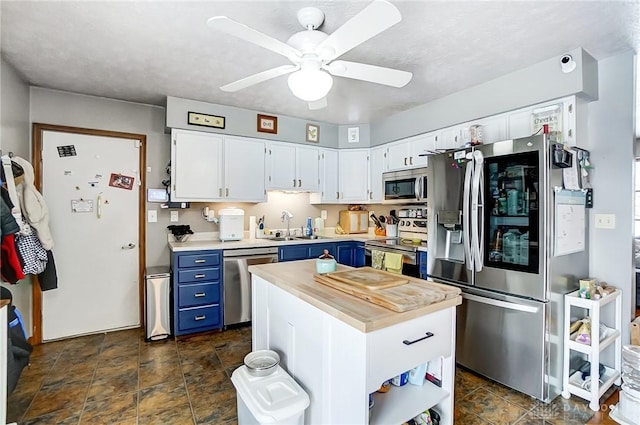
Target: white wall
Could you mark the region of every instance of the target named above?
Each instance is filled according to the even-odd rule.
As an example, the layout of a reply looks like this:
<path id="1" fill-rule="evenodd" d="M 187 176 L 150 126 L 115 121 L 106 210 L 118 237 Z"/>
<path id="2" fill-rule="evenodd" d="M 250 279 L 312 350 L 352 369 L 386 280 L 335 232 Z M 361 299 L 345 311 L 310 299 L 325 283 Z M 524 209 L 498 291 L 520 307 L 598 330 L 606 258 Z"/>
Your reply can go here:
<path id="1" fill-rule="evenodd" d="M 599 100 L 588 104 L 588 116 L 589 148 L 594 168 L 591 179 L 594 189 L 594 207 L 589 216 L 590 276 L 606 282 L 623 289 L 623 343 L 629 343 L 629 323 L 635 312 L 635 276 L 633 260 L 634 210 L 634 160 L 635 130 L 634 121 L 635 87 L 634 56 L 632 51 L 622 54 L 599 61 Z M 616 214 L 616 229 L 597 229 L 594 225 L 595 214 Z"/>
<path id="2" fill-rule="evenodd" d="M 30 160 L 30 148 L 29 97 L 29 86 L 10 64 L 1 57 L 0 70 L 0 147 L 4 156 L 10 152 L 25 159 Z M 28 275 L 16 285 L 10 285 L 3 282 L 3 285 L 9 288 L 14 298 L 14 304 L 20 310 L 28 332 L 31 333 L 31 315 L 32 296 L 31 277 Z"/>

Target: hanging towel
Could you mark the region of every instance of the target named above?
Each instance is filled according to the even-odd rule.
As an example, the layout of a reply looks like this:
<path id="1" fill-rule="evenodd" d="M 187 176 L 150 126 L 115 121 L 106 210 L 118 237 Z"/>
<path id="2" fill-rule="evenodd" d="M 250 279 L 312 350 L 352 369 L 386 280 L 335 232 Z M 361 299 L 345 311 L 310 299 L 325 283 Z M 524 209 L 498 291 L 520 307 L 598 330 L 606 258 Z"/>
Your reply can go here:
<path id="1" fill-rule="evenodd" d="M 402 254 L 396 253 L 386 252 L 384 255 L 385 270 L 393 273 L 402 274 L 403 258 Z"/>
<path id="2" fill-rule="evenodd" d="M 383 269 L 383 265 L 384 257 L 385 253 L 383 251 L 373 250 L 372 251 L 372 268 L 381 270 Z"/>

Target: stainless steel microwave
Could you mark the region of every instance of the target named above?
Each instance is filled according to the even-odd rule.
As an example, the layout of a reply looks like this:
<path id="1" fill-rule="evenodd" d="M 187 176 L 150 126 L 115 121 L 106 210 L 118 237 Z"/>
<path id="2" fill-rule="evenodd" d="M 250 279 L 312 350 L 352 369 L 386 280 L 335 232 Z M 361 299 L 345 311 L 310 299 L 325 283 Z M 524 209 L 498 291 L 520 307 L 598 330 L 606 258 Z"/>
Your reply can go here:
<path id="1" fill-rule="evenodd" d="M 400 204 L 413 203 L 427 203 L 427 167 L 391 172 L 386 172 L 382 174 L 383 181 L 384 199 L 384 203 Z"/>

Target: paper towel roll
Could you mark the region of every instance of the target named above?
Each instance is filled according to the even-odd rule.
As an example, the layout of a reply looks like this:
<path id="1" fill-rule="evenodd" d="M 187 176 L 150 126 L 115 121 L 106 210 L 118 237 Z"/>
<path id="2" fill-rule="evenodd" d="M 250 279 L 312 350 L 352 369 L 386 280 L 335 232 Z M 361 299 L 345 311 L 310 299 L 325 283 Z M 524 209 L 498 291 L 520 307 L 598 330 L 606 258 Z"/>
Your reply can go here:
<path id="1" fill-rule="evenodd" d="M 256 217 L 254 216 L 250 216 L 249 219 L 249 239 L 252 240 L 256 239 Z"/>

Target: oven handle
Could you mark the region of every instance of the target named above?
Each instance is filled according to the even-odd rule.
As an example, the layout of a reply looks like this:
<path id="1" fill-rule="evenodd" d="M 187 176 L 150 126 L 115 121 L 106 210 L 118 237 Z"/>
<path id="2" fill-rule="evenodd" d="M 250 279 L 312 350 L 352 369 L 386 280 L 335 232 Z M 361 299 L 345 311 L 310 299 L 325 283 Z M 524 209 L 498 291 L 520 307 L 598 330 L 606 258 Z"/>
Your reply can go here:
<path id="1" fill-rule="evenodd" d="M 365 246 L 365 255 L 372 256 L 371 251 L 374 250 L 383 251 L 381 252 L 401 253 L 403 256 L 403 262 L 406 264 L 417 265 L 417 257 L 416 253 L 413 253 L 404 251 L 400 252 L 396 250 L 375 246 Z"/>

